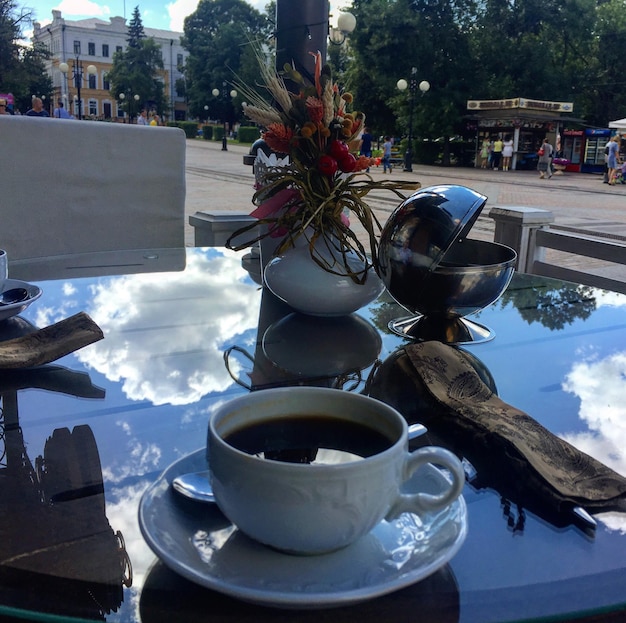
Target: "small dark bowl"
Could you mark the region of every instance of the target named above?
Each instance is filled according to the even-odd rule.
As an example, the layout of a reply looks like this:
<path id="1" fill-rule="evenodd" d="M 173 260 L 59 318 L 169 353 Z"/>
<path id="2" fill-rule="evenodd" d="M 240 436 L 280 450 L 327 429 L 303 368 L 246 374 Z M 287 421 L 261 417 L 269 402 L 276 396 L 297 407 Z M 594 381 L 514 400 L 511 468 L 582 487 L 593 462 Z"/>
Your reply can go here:
<path id="1" fill-rule="evenodd" d="M 502 295 L 512 278 L 517 257 L 516 252 L 508 246 L 495 243 L 467 239 L 454 245 L 449 249 L 444 258 L 423 280 L 420 287 L 415 287 L 416 282 L 412 264 L 408 262 L 396 267 L 398 275 L 393 281 L 393 289 L 392 294 L 399 303 L 410 311 L 432 317 L 458 318 L 474 313 L 493 303 Z M 423 270 L 418 267 L 417 272 Z"/>

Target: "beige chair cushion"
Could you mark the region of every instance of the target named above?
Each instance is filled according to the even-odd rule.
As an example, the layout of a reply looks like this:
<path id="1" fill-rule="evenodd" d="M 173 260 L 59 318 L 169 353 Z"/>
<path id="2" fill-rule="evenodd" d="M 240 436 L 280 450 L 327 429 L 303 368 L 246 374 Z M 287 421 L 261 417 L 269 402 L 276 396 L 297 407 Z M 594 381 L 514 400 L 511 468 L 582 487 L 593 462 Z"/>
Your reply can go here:
<path id="1" fill-rule="evenodd" d="M 0 248 L 6 249 L 11 260 L 77 253 L 132 249 L 184 247 L 185 161 L 185 133 L 178 128 L 148 127 L 110 123 L 1 115 L 0 120 Z"/>

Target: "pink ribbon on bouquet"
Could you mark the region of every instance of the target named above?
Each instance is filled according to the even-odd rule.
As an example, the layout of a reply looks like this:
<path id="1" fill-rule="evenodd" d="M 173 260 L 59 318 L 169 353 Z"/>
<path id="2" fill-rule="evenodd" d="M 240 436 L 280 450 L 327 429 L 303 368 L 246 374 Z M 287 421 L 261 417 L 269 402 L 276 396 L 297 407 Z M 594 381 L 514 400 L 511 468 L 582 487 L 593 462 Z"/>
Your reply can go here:
<path id="1" fill-rule="evenodd" d="M 264 202 L 250 214 L 257 219 L 264 219 L 276 215 L 288 205 L 290 210 L 295 208 L 295 202 L 301 198 L 299 191 L 292 189 L 282 189 L 268 200 Z M 269 225 L 270 237 L 278 237 L 283 236 L 287 233 L 287 229 L 283 228 L 279 228 L 275 225 Z"/>

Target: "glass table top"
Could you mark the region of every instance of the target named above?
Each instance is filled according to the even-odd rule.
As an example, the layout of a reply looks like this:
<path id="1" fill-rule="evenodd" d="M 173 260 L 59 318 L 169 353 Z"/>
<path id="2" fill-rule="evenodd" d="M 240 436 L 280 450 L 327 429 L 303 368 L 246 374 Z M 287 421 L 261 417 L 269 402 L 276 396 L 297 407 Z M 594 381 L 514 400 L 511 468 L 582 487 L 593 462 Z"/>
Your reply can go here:
<path id="1" fill-rule="evenodd" d="M 105 339 L 41 368 L 0 371 L 3 437 L 0 441 L 0 614 L 55 620 L 53 615 L 105 621 L 279 621 L 291 613 L 244 603 L 188 582 L 161 564 L 143 540 L 136 517 L 141 496 L 168 466 L 204 446 L 209 415 L 218 403 L 245 392 L 278 385 L 313 384 L 363 392 L 378 366 L 391 361 L 408 341 L 388 329 L 388 322 L 408 314 L 386 294 L 352 316 L 336 319 L 299 316 L 259 286 L 247 270 L 241 254 L 215 248 L 190 248 L 175 254 L 113 261 L 25 263 L 10 266 L 10 277 L 38 284 L 44 294 L 19 316 L 0 322 L 0 341 L 52 323 L 85 310 L 104 331 Z M 328 612 L 298 612 L 298 621 L 322 620 L 332 612 L 334 621 L 406 620 L 407 609 L 422 612 L 424 621 L 478 623 L 571 619 L 574 615 L 626 608 L 626 513 L 597 514 L 595 531 L 519 503 L 513 490 L 497 491 L 489 477 L 489 456 L 463 491 L 469 514 L 469 534 L 459 553 L 433 576 L 413 586 L 369 602 Z M 501 299 L 472 317 L 495 332 L 494 340 L 462 348 L 473 355 L 503 400 L 531 415 L 552 432 L 626 476 L 626 296 L 569 283 L 517 274 Z"/>

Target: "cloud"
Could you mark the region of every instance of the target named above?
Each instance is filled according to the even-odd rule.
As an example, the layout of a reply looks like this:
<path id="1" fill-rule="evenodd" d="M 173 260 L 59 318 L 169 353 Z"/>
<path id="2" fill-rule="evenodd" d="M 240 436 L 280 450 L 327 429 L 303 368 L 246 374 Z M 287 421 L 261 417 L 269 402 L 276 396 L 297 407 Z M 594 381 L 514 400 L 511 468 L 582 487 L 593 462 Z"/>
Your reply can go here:
<path id="1" fill-rule="evenodd" d="M 198 4 L 198 0 L 177 0 L 174 2 L 166 4 L 166 10 L 170 18 L 170 29 L 177 32 L 182 32 L 185 18 L 196 10 Z"/>
<path id="2" fill-rule="evenodd" d="M 624 400 L 626 381 L 626 351 L 618 351 L 603 358 L 597 357 L 594 353 L 586 354 L 582 360 L 574 363 L 563 384 L 563 390 L 575 395 L 580 399 L 579 418 L 587 424 L 587 431 L 562 435 L 564 439 L 579 449 L 599 460 L 619 473 L 626 476 L 626 457 L 623 450 L 626 446 L 626 406 Z M 626 532 L 626 520 L 623 514 L 604 514 L 598 516 L 608 529 Z"/>
<path id="3" fill-rule="evenodd" d="M 198 0 L 177 0 L 165 6 L 170 18 L 170 24 L 169 28 L 174 31 L 183 32 L 184 18 L 196 10 L 198 4 Z M 349 9 L 352 3 L 352 0 L 333 0 L 330 5 L 331 19 L 331 24 L 336 25 L 337 17 L 341 9 Z M 267 0 L 248 0 L 249 4 L 261 13 L 265 11 Z"/>
<path id="4" fill-rule="evenodd" d="M 62 0 L 56 8 L 62 11 L 64 17 L 106 17 L 112 14 L 109 5 L 103 5 L 87 0 Z"/>
<path id="5" fill-rule="evenodd" d="M 202 252 L 189 252 L 185 273 L 155 273 L 123 276 L 100 282 L 95 288 L 88 312 L 102 329 L 106 339 L 78 352 L 77 357 L 91 368 L 121 384 L 128 399 L 139 401 L 147 400 L 156 405 L 167 404 L 183 405 L 193 403 L 208 393 L 225 391 L 233 382 L 223 362 L 223 354 L 226 347 L 243 340 L 243 333 L 257 327 L 260 291 L 244 283 L 245 272 L 237 255 L 211 256 Z M 169 342 L 169 348 L 162 347 L 164 338 Z"/>

